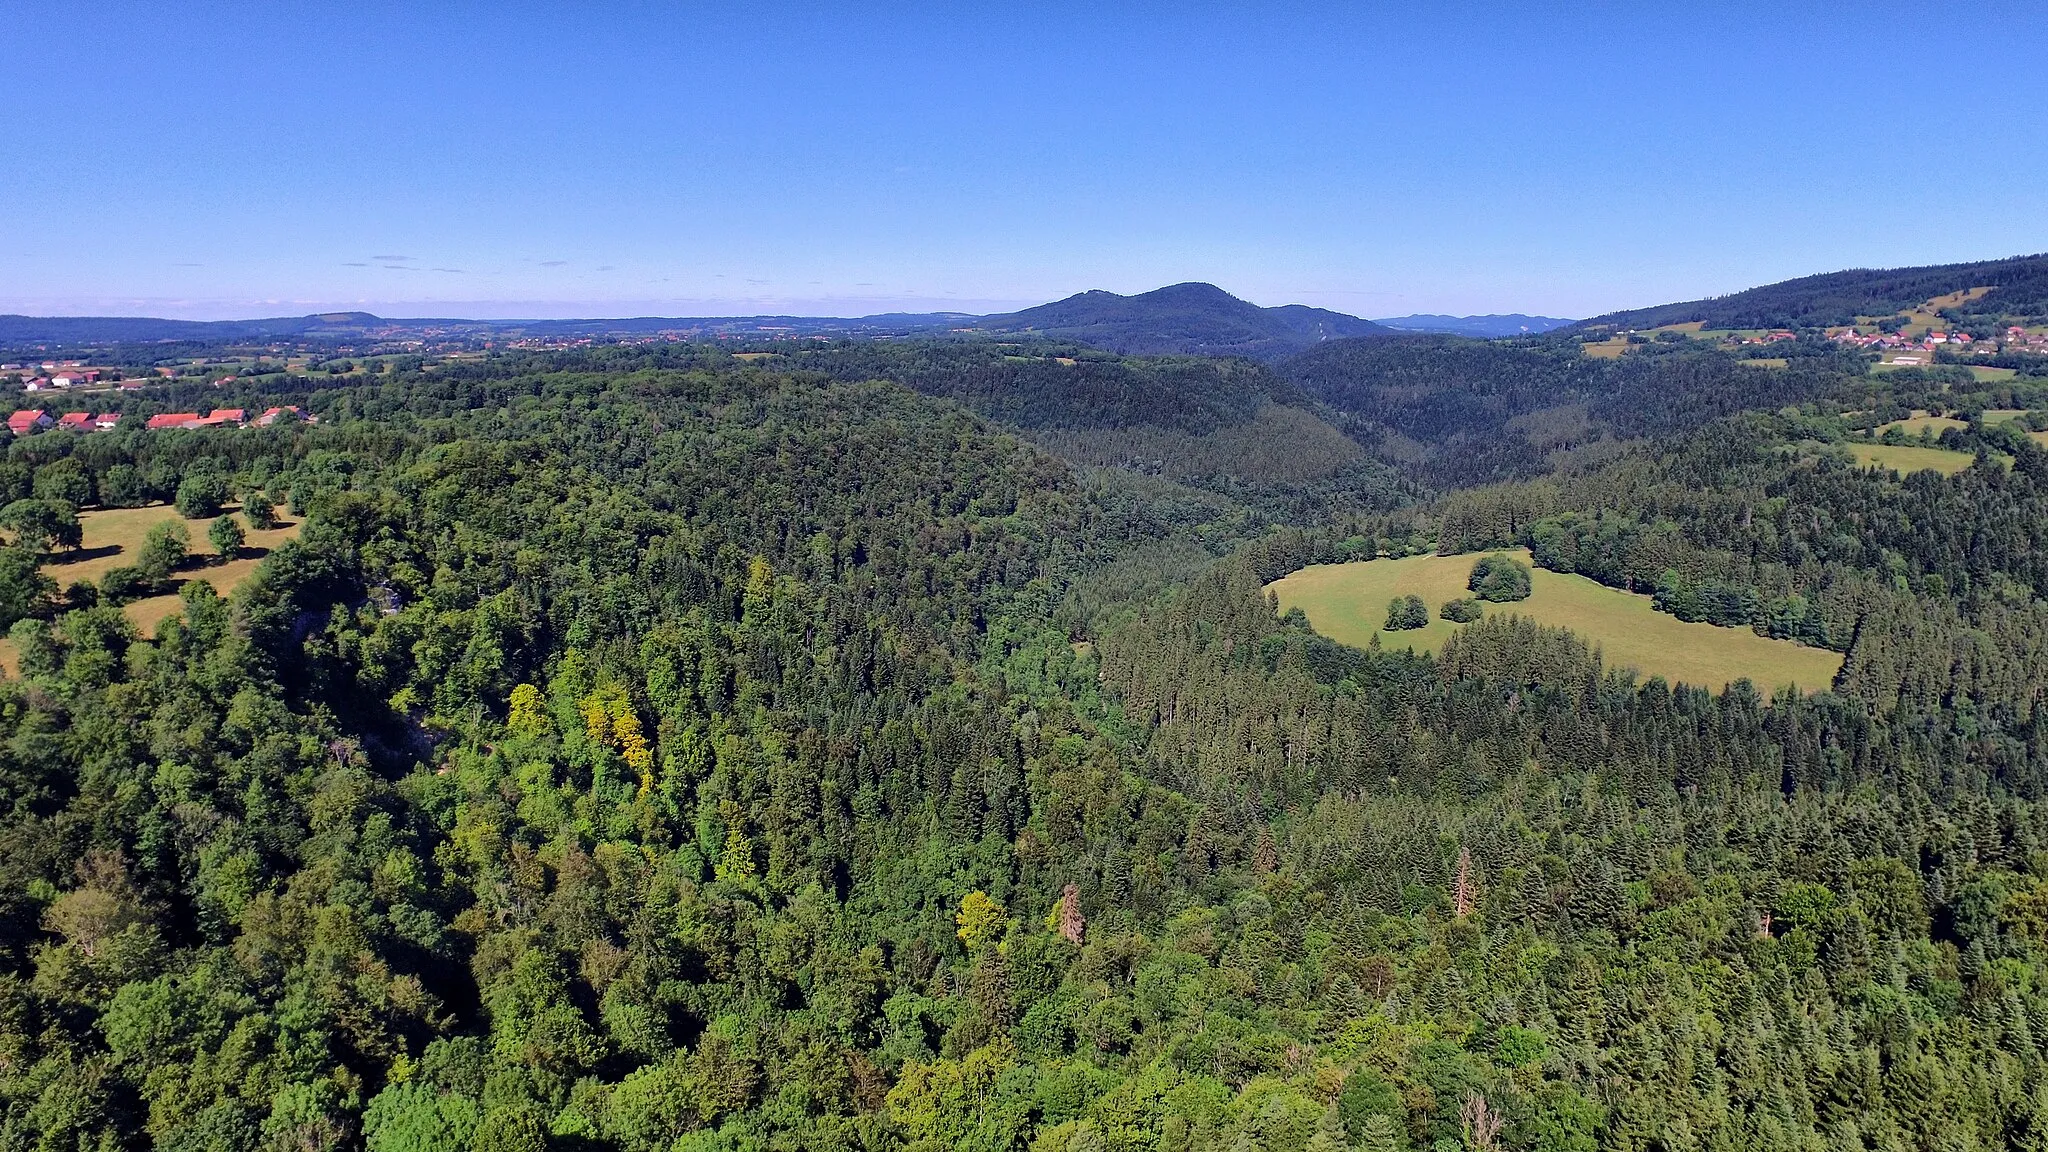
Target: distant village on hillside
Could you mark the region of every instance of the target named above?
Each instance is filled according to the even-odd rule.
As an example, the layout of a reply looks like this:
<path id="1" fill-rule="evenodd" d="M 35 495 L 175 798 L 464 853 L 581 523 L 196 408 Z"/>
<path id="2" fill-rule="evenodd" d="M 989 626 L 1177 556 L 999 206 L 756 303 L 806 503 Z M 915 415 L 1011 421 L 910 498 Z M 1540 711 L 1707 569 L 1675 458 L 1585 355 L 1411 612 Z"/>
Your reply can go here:
<path id="1" fill-rule="evenodd" d="M 303 422 L 315 423 L 318 419 L 294 405 L 269 408 L 251 420 L 243 408 L 217 408 L 204 414 L 197 412 L 164 413 L 148 417 L 142 426 L 150 430 L 220 427 L 264 427 L 279 423 Z M 99 413 L 76 411 L 54 416 L 43 408 L 17 410 L 7 417 L 7 430 L 16 438 L 52 429 L 59 429 L 84 433 L 111 430 L 119 426 L 122 416 L 119 411 Z"/>

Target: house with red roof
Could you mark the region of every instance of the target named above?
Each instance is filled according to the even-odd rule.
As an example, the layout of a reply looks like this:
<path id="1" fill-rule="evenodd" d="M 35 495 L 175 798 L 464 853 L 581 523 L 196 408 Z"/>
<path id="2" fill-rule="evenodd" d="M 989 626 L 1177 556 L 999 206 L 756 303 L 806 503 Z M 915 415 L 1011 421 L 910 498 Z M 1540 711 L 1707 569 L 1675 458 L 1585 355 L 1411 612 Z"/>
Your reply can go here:
<path id="1" fill-rule="evenodd" d="M 246 410 L 239 408 L 230 409 L 214 409 L 210 415 L 201 419 L 198 424 L 203 427 L 210 426 L 239 425 L 245 422 Z"/>
<path id="2" fill-rule="evenodd" d="M 92 431 L 94 426 L 92 414 L 87 412 L 69 412 L 60 417 L 57 423 L 59 427 L 76 431 Z"/>
<path id="3" fill-rule="evenodd" d="M 95 430 L 112 430 L 118 426 L 121 414 L 117 412 L 101 413 L 94 420 L 93 426 Z"/>
<path id="4" fill-rule="evenodd" d="M 199 427 L 201 418 L 196 412 L 183 412 L 181 413 L 165 413 L 149 417 L 145 426 L 151 430 L 161 429 L 190 428 Z"/>
<path id="5" fill-rule="evenodd" d="M 252 422 L 257 426 L 268 426 L 281 422 L 292 422 L 305 420 L 305 413 L 297 405 L 292 406 L 272 407 L 267 409 Z"/>
<path id="6" fill-rule="evenodd" d="M 17 411 L 8 417 L 8 428 L 14 436 L 23 436 L 49 427 L 54 423 L 47 412 L 41 409 Z"/>

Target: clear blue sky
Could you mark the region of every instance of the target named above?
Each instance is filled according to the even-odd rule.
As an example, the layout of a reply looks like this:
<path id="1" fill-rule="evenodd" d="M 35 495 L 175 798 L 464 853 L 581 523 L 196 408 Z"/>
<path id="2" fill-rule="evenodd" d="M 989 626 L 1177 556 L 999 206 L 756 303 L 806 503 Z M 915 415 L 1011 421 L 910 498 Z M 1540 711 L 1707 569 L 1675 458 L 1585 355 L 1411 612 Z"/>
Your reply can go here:
<path id="1" fill-rule="evenodd" d="M 1127 292 L 1201 278 L 1263 304 L 1306 302 L 1366 315 L 1519 311 L 1572 315 L 1714 293 L 1836 267 L 1943 262 L 2048 250 L 2048 4 L 1484 5 L 729 5 L 743 14 L 685 5 L 0 3 L 9 76 L 0 87 L 0 311 L 249 317 L 353 306 L 392 315 L 526 316 L 1003 309 L 1097 287 Z"/>

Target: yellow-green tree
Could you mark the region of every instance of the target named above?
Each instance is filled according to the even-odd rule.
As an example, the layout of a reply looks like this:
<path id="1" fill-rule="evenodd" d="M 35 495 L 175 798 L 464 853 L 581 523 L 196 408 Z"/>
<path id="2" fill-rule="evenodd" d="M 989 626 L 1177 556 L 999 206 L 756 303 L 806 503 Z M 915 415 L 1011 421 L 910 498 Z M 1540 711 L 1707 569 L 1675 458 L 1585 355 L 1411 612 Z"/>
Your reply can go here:
<path id="1" fill-rule="evenodd" d="M 1004 907 L 981 890 L 975 890 L 963 898 L 956 916 L 957 935 L 970 953 L 976 952 L 996 938 L 1005 913 Z"/>
<path id="2" fill-rule="evenodd" d="M 715 875 L 719 880 L 738 881 L 752 878 L 756 873 L 752 843 L 742 829 L 743 814 L 739 803 L 728 798 L 720 801 L 719 808 L 725 827 L 723 850 L 715 867 Z"/>
<path id="3" fill-rule="evenodd" d="M 545 700 L 540 690 L 531 684 L 522 683 L 514 688 L 510 694 L 507 725 L 514 734 L 524 738 L 538 738 L 546 733 L 548 726 Z"/>

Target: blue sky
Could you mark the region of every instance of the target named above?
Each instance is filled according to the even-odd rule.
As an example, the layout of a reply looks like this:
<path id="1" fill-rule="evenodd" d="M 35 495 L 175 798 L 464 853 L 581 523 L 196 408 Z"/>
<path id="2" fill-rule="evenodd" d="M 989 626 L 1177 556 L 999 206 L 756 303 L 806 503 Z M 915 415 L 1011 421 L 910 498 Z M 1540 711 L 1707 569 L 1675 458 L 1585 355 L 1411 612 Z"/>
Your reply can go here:
<path id="1" fill-rule="evenodd" d="M 359 307 L 389 315 L 542 316 L 1005 309 L 1096 287 L 1126 292 L 1203 279 L 1263 304 L 1307 302 L 1364 315 L 1522 311 L 1573 316 L 1714 293 L 1837 267 L 1934 263 L 2048 250 L 2048 5 L 1708 5 L 819 5 L 23 4 L 0 0 L 10 77 L 0 88 L 0 311 L 230 317 Z"/>

